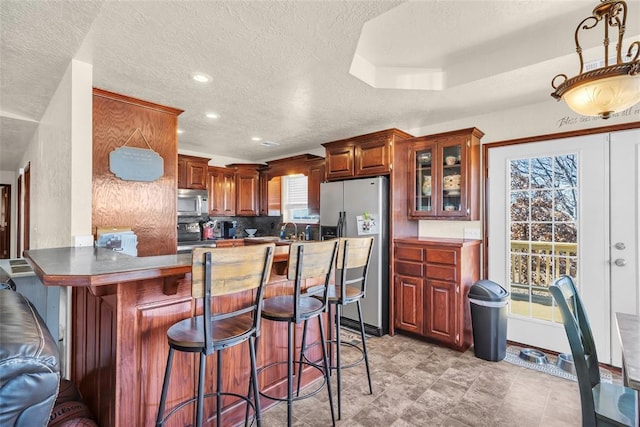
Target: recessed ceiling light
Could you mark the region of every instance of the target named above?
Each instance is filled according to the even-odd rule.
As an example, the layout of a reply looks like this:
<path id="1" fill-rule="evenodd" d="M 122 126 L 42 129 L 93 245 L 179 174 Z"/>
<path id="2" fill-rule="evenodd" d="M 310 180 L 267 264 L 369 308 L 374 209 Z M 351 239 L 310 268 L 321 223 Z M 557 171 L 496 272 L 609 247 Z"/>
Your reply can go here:
<path id="1" fill-rule="evenodd" d="M 215 119 L 219 118 L 219 116 L 218 114 L 213 112 L 208 112 L 210 113 L 206 113 L 206 117 L 208 118 Z"/>
<path id="2" fill-rule="evenodd" d="M 251 140 L 253 141 L 257 141 L 255 142 L 260 141 L 261 141 L 262 138 L 258 137 L 252 137 Z"/>
<path id="3" fill-rule="evenodd" d="M 177 132 L 179 134 L 183 134 L 184 132 L 184 130 L 180 129 L 178 129 Z"/>
<path id="4" fill-rule="evenodd" d="M 195 73 L 191 73 L 191 78 L 197 82 L 204 83 L 211 81 L 211 76 L 208 75 L 204 73 L 198 72 L 193 72 Z"/>

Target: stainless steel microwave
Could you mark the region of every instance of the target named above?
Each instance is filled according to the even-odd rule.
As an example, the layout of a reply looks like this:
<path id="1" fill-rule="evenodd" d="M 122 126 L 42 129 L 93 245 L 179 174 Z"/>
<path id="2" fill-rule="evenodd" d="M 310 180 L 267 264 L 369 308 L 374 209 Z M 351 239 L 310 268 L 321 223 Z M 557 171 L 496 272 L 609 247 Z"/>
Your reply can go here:
<path id="1" fill-rule="evenodd" d="M 208 202 L 208 194 L 207 190 L 177 189 L 177 212 L 178 216 L 207 216 L 209 207 Z"/>

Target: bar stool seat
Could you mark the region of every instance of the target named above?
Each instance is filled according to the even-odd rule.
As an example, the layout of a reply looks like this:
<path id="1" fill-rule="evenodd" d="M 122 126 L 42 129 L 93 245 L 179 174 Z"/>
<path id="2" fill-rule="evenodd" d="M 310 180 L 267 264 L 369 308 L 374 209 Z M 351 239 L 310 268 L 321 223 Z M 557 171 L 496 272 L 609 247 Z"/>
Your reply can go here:
<path id="1" fill-rule="evenodd" d="M 260 332 L 260 325 L 263 289 L 268 279 L 273 260 L 274 244 L 247 247 L 217 248 L 194 248 L 192 256 L 192 297 L 201 299 L 203 314 L 175 322 L 167 331 L 169 349 L 161 396 L 155 426 L 160 427 L 174 415 L 192 403 L 196 403 L 196 426 L 202 426 L 204 415 L 203 410 L 205 398 L 216 397 L 216 424 L 222 426 L 222 396 L 232 396 L 245 401 L 247 406 L 245 418 L 245 426 L 248 422 L 250 407 L 254 410 L 256 425 L 261 426 L 261 418 L 257 379 L 256 352 L 256 339 Z M 175 351 L 200 353 L 197 395 L 176 404 L 165 415 L 165 409 Z M 223 350 L 245 342 L 248 343 L 251 369 L 247 396 L 222 390 Z M 207 357 L 213 354 L 217 355 L 215 392 L 204 394 L 204 387 Z M 220 297 L 240 293 L 244 294 L 233 307 L 214 311 L 212 307 L 212 297 Z M 249 293 L 253 296 L 244 298 Z"/>
<path id="2" fill-rule="evenodd" d="M 295 300 L 293 296 L 276 296 L 265 300 L 263 304 L 262 315 L 263 318 L 276 321 L 282 321 L 291 318 L 294 311 Z M 324 309 L 323 302 L 315 298 L 306 298 L 302 297 L 298 306 L 300 318 L 307 319 L 321 313 Z"/>
<path id="3" fill-rule="evenodd" d="M 213 347 L 214 351 L 220 350 L 245 340 L 253 333 L 252 329 L 253 321 L 250 314 L 246 314 L 241 316 L 216 321 L 212 321 L 212 333 Z M 198 316 L 183 320 L 173 325 L 168 329 L 167 334 L 169 345 L 178 348 L 184 349 L 183 351 L 191 351 L 187 349 L 198 351 L 204 346 L 204 316 Z"/>
<path id="4" fill-rule="evenodd" d="M 292 426 L 292 405 L 294 401 L 310 397 L 316 394 L 326 384 L 330 405 L 332 424 L 335 425 L 335 418 L 329 373 L 329 366 L 325 347 L 321 345 L 323 365 L 294 361 L 294 325 L 316 318 L 318 322 L 321 342 L 325 341 L 323 321 L 322 315 L 326 309 L 328 296 L 327 291 L 334 265 L 337 252 L 337 241 L 293 243 L 290 247 L 287 278 L 294 282 L 294 287 L 291 295 L 284 295 L 267 298 L 263 301 L 262 318 L 277 322 L 287 322 L 287 360 L 276 362 L 261 368 L 261 372 L 276 365 L 287 364 L 287 394 L 286 398 L 269 395 L 261 391 L 261 395 L 269 399 L 287 402 L 287 426 Z M 298 366 L 298 378 L 305 364 L 322 371 L 324 382 L 315 390 L 302 396 L 293 396 L 294 363 Z M 322 279 L 323 284 L 314 288 L 319 294 L 317 298 L 301 295 L 302 283 L 309 279 Z"/>

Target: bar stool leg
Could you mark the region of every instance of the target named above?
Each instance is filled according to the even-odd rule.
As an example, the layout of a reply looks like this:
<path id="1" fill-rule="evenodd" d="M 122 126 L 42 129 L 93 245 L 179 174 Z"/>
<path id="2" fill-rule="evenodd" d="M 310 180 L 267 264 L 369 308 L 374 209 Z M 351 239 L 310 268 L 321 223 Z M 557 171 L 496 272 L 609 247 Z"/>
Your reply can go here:
<path id="1" fill-rule="evenodd" d="M 329 328 L 327 333 L 327 337 L 329 356 L 329 363 L 331 367 L 335 366 L 334 360 L 333 337 L 333 329 Z M 332 306 L 334 305 L 329 303 L 328 306 L 328 318 L 330 322 L 333 314 Z M 332 370 L 331 368 L 329 374 L 332 375 Z M 337 323 L 337 319 L 334 319 L 336 325 Z M 337 314 L 337 308 L 336 310 L 336 316 Z"/>
<path id="2" fill-rule="evenodd" d="M 359 298 L 356 302 L 357 306 L 360 326 L 360 330 L 363 349 L 363 353 L 364 357 L 370 394 L 373 394 L 372 384 L 371 380 L 369 364 L 368 359 L 368 355 L 366 347 L 365 332 L 363 320 L 361 306 Z"/>
<path id="3" fill-rule="evenodd" d="M 302 339 L 300 357 L 299 362 L 297 386 L 296 396 L 299 396 L 301 385 L 302 372 L 303 360 L 305 356 L 306 344 L 306 338 L 307 332 L 308 320 L 304 320 Z"/>
<path id="4" fill-rule="evenodd" d="M 220 427 L 222 398 L 221 392 L 222 386 L 222 351 L 220 350 L 216 352 L 217 363 L 216 382 L 216 423 L 217 427 Z"/>
<path id="5" fill-rule="evenodd" d="M 161 395 L 156 422 L 156 427 L 161 427 L 163 424 L 163 420 L 166 401 L 167 394 L 169 386 L 170 377 L 173 360 L 174 352 L 173 348 L 170 347 L 169 350 L 163 385 Z"/>
<path id="6" fill-rule="evenodd" d="M 335 426 L 335 416 L 333 402 L 331 386 L 330 373 L 331 369 L 328 361 L 326 348 L 325 345 L 322 345 L 322 353 L 324 365 L 326 382 L 327 382 L 327 387 L 332 420 L 332 425 Z M 326 343 L 322 315 L 318 316 L 321 339 L 321 343 Z"/>
<path id="7" fill-rule="evenodd" d="M 293 322 L 287 322 L 288 326 L 288 340 L 287 373 L 287 426 L 292 426 L 292 411 L 293 389 L 293 348 L 294 344 L 293 339 Z"/>
<path id="8" fill-rule="evenodd" d="M 253 384 L 254 396 L 254 400 L 256 423 L 257 427 L 261 427 L 261 418 L 260 399 L 257 378 L 256 348 L 256 339 L 252 336 L 249 341 L 249 345 L 251 364 L 251 368 L 250 391 L 252 382 Z M 250 406 L 247 402 L 247 412 Z M 245 419 L 245 426 L 247 423 L 247 419 Z M 249 397 L 251 393 L 247 396 Z"/>
<path id="9" fill-rule="evenodd" d="M 341 333 L 340 335 L 342 304 L 336 304 L 336 322 L 335 320 L 336 328 L 336 363 L 337 379 L 338 417 L 339 421 L 341 418 Z"/>
<path id="10" fill-rule="evenodd" d="M 204 384 L 204 378 L 206 370 L 206 355 L 201 351 L 200 356 L 199 376 L 198 383 L 197 409 L 196 424 L 197 427 L 201 427 L 203 422 L 203 418 Z"/>

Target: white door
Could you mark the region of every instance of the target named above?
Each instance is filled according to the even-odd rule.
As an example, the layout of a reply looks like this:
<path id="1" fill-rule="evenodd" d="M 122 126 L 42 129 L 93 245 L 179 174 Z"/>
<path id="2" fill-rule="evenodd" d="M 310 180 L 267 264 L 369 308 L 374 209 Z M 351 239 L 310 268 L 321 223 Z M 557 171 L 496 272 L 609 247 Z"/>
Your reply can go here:
<path id="1" fill-rule="evenodd" d="M 639 248 L 640 236 L 640 228 L 637 224 L 640 220 L 640 176 L 639 172 L 640 158 L 640 129 L 611 133 L 611 154 L 610 158 L 611 170 L 611 240 L 610 251 L 612 293 L 611 316 L 611 323 L 614 329 L 611 336 L 612 352 L 612 365 L 621 366 L 621 356 L 617 334 L 615 330 L 615 312 L 622 312 L 636 314 L 640 313 L 640 290 L 640 252 Z"/>
<path id="2" fill-rule="evenodd" d="M 507 339 L 528 345 L 563 352 L 570 352 L 560 315 L 548 291 L 548 287 L 556 277 L 566 273 L 574 277 L 588 312 L 600 359 L 606 363 L 610 357 L 611 318 L 610 313 L 609 223 L 608 146 L 607 135 L 593 135 L 573 138 L 493 148 L 489 149 L 488 199 L 488 278 L 508 288 L 511 294 L 507 334 Z"/>

